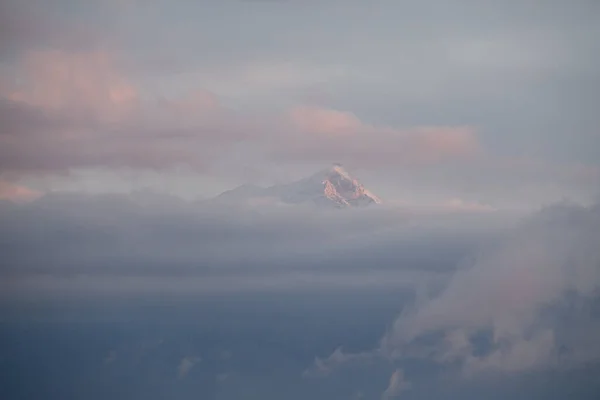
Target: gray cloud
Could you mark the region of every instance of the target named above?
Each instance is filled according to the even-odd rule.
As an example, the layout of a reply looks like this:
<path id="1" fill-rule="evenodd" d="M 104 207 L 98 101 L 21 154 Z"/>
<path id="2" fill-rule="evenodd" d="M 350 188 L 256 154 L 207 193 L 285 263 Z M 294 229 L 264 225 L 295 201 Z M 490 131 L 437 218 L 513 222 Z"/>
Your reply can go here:
<path id="1" fill-rule="evenodd" d="M 178 367 L 178 375 L 179 379 L 181 379 L 185 378 L 193 367 L 198 363 L 202 361 L 201 357 L 187 356 L 183 358 L 182 358 Z"/>
<path id="2" fill-rule="evenodd" d="M 354 295 L 365 288 L 376 291 L 394 289 L 405 298 L 416 292 L 416 304 L 398 304 L 404 309 L 377 346 L 375 334 L 372 342 L 346 347 L 343 342 L 329 357 L 326 349 L 304 372 L 304 377 L 334 380 L 362 372 L 362 368 L 388 372 L 378 391 L 385 399 L 423 389 L 423 373 L 431 386 L 441 376 L 476 382 L 484 375 L 509 375 L 558 369 L 561 373 L 599 362 L 600 354 L 597 338 L 600 331 L 598 257 L 596 241 L 600 224 L 598 206 L 586 207 L 568 204 L 554 205 L 526 218 L 516 227 L 501 214 L 442 214 L 418 215 L 402 209 L 373 209 L 326 212 L 304 208 L 261 209 L 225 208 L 203 203 L 188 203 L 145 193 L 141 202 L 134 196 L 49 195 L 27 204 L 0 203 L 0 249 L 2 253 L 2 301 L 50 299 L 131 299 L 136 297 L 230 295 L 253 293 L 335 293 L 339 288 Z M 179 377 L 204 367 L 185 357 L 172 360 L 168 370 L 178 367 Z M 307 385 L 319 385 L 324 380 L 305 379 Z M 179 354 L 199 354 L 184 348 Z M 295 370 L 300 379 L 301 368 Z"/>
<path id="3" fill-rule="evenodd" d="M 413 286 L 417 296 L 413 306 L 406 306 L 382 339 L 379 347 L 371 352 L 344 353 L 339 349 L 327 358 L 317 360 L 308 371 L 327 375 L 346 365 L 387 360 L 410 369 L 415 359 L 451 371 L 458 371 L 463 379 L 474 379 L 484 375 L 511 375 L 523 373 L 577 368 L 600 361 L 600 353 L 596 338 L 600 333 L 600 315 L 597 308 L 600 303 L 600 254 L 597 247 L 600 224 L 600 209 L 597 205 L 586 207 L 566 203 L 547 207 L 527 218 L 500 240 L 479 250 L 474 258 L 452 273 L 452 277 L 440 286 L 428 286 L 426 279 Z"/>
<path id="4" fill-rule="evenodd" d="M 393 373 L 390 378 L 389 385 L 382 395 L 382 399 L 388 399 L 395 398 L 399 397 L 402 393 L 410 388 L 410 383 L 405 380 L 403 371 L 397 368 Z"/>
<path id="5" fill-rule="evenodd" d="M 431 216 L 412 213 L 410 209 L 371 209 L 340 212 L 290 207 L 277 208 L 273 210 L 224 207 L 203 203 L 188 203 L 145 193 L 137 201 L 136 196 L 120 195 L 103 196 L 68 194 L 47 195 L 29 204 L 3 203 L 0 209 L 0 244 L 3 255 L 2 273 L 6 276 L 6 293 L 18 295 L 22 292 L 102 293 L 127 294 L 129 290 L 140 294 L 161 291 L 186 293 L 248 290 L 268 290 L 286 287 L 308 287 L 323 288 L 397 285 L 407 287 L 429 274 L 441 280 L 475 244 L 487 241 L 500 234 L 506 222 L 505 215 L 480 215 L 461 212 L 439 213 Z M 437 250 L 432 253 L 427 247 L 432 246 Z"/>
<path id="6" fill-rule="evenodd" d="M 59 13 L 53 12 L 47 8 L 48 3 L 32 1 L 4 0 L 0 5 L 0 59 L 9 59 L 16 56 L 24 49 L 47 47 L 61 48 L 76 51 L 98 46 L 102 40 L 99 31 L 95 31 L 90 24 L 85 24 L 78 20 L 71 18 L 67 18 Z"/>
<path id="7" fill-rule="evenodd" d="M 321 378 L 326 377 L 341 367 L 351 365 L 361 365 L 375 360 L 375 354 L 368 352 L 355 354 L 344 352 L 340 346 L 327 358 L 322 358 L 316 357 L 314 364 L 303 372 L 303 376 L 309 378 Z"/>
<path id="8" fill-rule="evenodd" d="M 383 352 L 394 358 L 421 351 L 444 363 L 457 361 L 463 364 L 466 373 L 471 374 L 490 370 L 510 372 L 575 364 L 600 357 L 599 353 L 573 338 L 597 328 L 597 316 L 585 308 L 572 308 L 576 304 L 593 304 L 597 302 L 600 286 L 599 264 L 600 258 L 596 243 L 600 221 L 599 206 L 587 208 L 570 205 L 557 205 L 544 210 L 527 220 L 503 243 L 474 262 L 472 267 L 456 273 L 445 290 L 438 296 L 399 317 L 390 333 L 385 336 L 382 343 Z M 420 348 L 420 338 L 432 334 L 441 334 L 442 341 L 434 343 L 431 349 Z M 568 325 L 563 323 L 565 306 L 571 308 Z M 482 353 L 475 349 L 483 343 L 489 348 Z M 479 343 L 474 337 L 485 332 Z"/>

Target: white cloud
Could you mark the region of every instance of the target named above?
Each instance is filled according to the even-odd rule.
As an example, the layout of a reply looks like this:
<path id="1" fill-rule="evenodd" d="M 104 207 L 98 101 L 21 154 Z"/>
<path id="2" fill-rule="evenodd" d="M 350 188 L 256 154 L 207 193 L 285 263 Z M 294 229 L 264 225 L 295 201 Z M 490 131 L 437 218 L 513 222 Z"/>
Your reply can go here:
<path id="1" fill-rule="evenodd" d="M 442 363 L 461 362 L 467 375 L 488 371 L 516 372 L 555 366 L 560 359 L 562 363 L 577 362 L 582 351 L 580 342 L 569 338 L 573 333 L 597 328 L 588 314 L 573 311 L 568 327 L 560 323 L 561 313 L 550 311 L 568 301 L 568 296 L 574 296 L 585 302 L 597 297 L 600 286 L 600 253 L 597 246 L 597 239 L 600 235 L 600 210 L 598 206 L 587 208 L 571 205 L 557 205 L 542 211 L 525 222 L 500 245 L 483 253 L 470 268 L 458 272 L 439 296 L 398 317 L 391 332 L 382 339 L 382 352 L 393 358 L 401 358 L 409 354 L 420 353 Z M 489 332 L 489 350 L 483 354 L 476 354 L 471 336 L 482 332 Z M 426 348 L 419 348 L 418 340 L 421 336 L 442 332 L 444 339 Z M 600 351 L 587 358 L 600 358 Z M 563 354 L 559 354 L 559 348 L 563 349 Z"/>
<path id="2" fill-rule="evenodd" d="M 400 363 L 411 358 L 418 358 L 450 368 L 458 367 L 465 379 L 493 373 L 513 374 L 528 371 L 539 371 L 554 368 L 569 368 L 600 360 L 600 348 L 596 342 L 600 332 L 600 321 L 593 311 L 600 298 L 600 253 L 597 240 L 600 235 L 600 205 L 586 207 L 569 204 L 558 204 L 542 210 L 507 232 L 502 240 L 477 252 L 471 265 L 459 268 L 435 296 L 423 295 L 416 284 L 418 303 L 405 309 L 382 339 L 378 348 L 366 353 L 345 353 L 339 348 L 326 359 L 317 358 L 313 366 L 306 371 L 304 375 L 325 376 L 347 364 L 389 360 Z M 395 387 L 404 388 L 402 373 L 393 376 L 387 394 L 396 393 Z"/>
<path id="3" fill-rule="evenodd" d="M 303 372 L 303 376 L 308 377 L 323 377 L 327 376 L 337 369 L 345 365 L 356 363 L 362 364 L 375 358 L 374 354 L 368 352 L 362 353 L 344 353 L 341 347 L 338 347 L 331 355 L 326 358 L 322 358 L 316 357 L 314 364 Z"/>
<path id="4" fill-rule="evenodd" d="M 390 378 L 389 384 L 387 388 L 382 395 L 382 399 L 390 399 L 399 397 L 404 391 L 408 390 L 411 386 L 409 382 L 405 380 L 404 373 L 401 369 L 396 369 L 393 373 Z"/>
<path id="5" fill-rule="evenodd" d="M 192 356 L 189 356 L 182 358 L 178 367 L 178 377 L 181 379 L 185 378 L 193 367 L 202 360 L 201 357 Z"/>
<path id="6" fill-rule="evenodd" d="M 509 341 L 505 344 L 501 344 L 498 349 L 486 356 L 478 357 L 469 353 L 466 359 L 464 369 L 466 376 L 472 376 L 490 371 L 497 371 L 510 373 L 549 367 L 554 365 L 558 360 L 555 355 L 556 347 L 556 343 L 553 331 L 548 329 L 540 332 L 536 332 L 535 336 L 529 339 L 521 337 Z"/>

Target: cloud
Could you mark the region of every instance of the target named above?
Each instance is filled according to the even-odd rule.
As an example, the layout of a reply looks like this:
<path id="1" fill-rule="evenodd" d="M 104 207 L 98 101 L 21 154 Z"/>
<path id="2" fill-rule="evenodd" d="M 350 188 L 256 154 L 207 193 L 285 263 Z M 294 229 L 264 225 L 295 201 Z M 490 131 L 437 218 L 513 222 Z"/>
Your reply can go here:
<path id="1" fill-rule="evenodd" d="M 213 165 L 235 156 L 235 144 L 244 142 L 247 157 L 252 155 L 285 162 L 326 163 L 336 160 L 361 168 L 385 165 L 418 165 L 444 162 L 448 160 L 469 158 L 478 152 L 479 146 L 474 130 L 467 127 L 420 127 L 403 130 L 368 125 L 349 112 L 309 107 L 299 107 L 282 116 L 275 113 L 248 116 L 225 108 L 214 94 L 205 90 L 193 90 L 171 99 L 142 99 L 138 89 L 119 69 L 116 55 L 103 51 L 70 53 L 62 50 L 39 50 L 27 52 L 22 58 L 18 74 L 23 83 L 5 86 L 1 94 L 0 112 L 9 122 L 0 137 L 3 147 L 0 157 L 0 164 L 5 170 L 49 172 L 89 167 L 153 169 L 168 169 L 182 164 L 198 170 L 208 170 Z"/>
<path id="2" fill-rule="evenodd" d="M 27 187 L 0 180 L 0 200 L 9 200 L 15 202 L 31 201 L 36 199 L 42 196 L 42 193 Z"/>
<path id="3" fill-rule="evenodd" d="M 235 144 L 244 142 L 247 157 L 304 163 L 342 161 L 361 168 L 382 165 L 418 165 L 444 162 L 449 159 L 469 157 L 480 148 L 474 129 L 467 127 L 422 127 L 399 129 L 367 124 L 350 112 L 310 106 L 297 106 L 282 114 L 273 112 L 250 116 L 224 107 L 216 95 L 205 89 L 194 90 L 167 98 L 153 98 L 143 93 L 143 88 L 124 72 L 124 54 L 106 48 L 74 49 L 50 46 L 46 48 L 23 47 L 4 71 L 4 81 L 0 89 L 0 112 L 9 122 L 0 135 L 3 150 L 0 154 L 0 166 L 5 170 L 24 173 L 58 172 L 91 167 L 109 168 L 167 169 L 184 164 L 202 172 L 227 159 L 236 158 Z M 262 67 L 251 67 L 246 74 L 251 81 L 289 80 L 294 64 L 275 67 L 282 74 L 265 73 Z M 334 137 L 342 134 L 346 138 L 340 142 Z"/>
<path id="4" fill-rule="evenodd" d="M 597 204 L 588 207 L 567 203 L 559 203 L 545 208 L 529 216 L 494 240 L 462 258 L 457 269 L 449 271 L 449 277 L 436 282 L 428 281 L 429 277 L 414 281 L 415 301 L 413 305 L 404 304 L 402 312 L 383 336 L 378 347 L 370 351 L 347 353 L 338 348 L 328 358 L 316 358 L 315 363 L 304 373 L 308 376 L 326 376 L 349 365 L 386 364 L 391 362 L 409 371 L 417 365 L 428 365 L 433 369 L 469 380 L 479 379 L 483 376 L 517 376 L 525 372 L 538 373 L 550 370 L 569 370 L 600 362 L 600 348 L 596 342 L 600 331 L 600 315 L 597 308 L 600 303 L 600 256 L 596 240 L 600 232 L 600 208 Z M 388 398 L 405 388 L 402 370 L 392 376 L 387 392 Z"/>
<path id="5" fill-rule="evenodd" d="M 370 360 L 374 360 L 374 354 L 368 352 L 355 354 L 353 353 L 345 353 L 339 346 L 331 355 L 323 359 L 316 357 L 314 364 L 303 372 L 303 377 L 316 378 L 321 378 L 329 375 L 336 370 L 343 366 L 368 363 Z"/>
<path id="6" fill-rule="evenodd" d="M 31 203 L 19 205 L 3 204 L 0 208 L 0 244 L 3 255 L 2 273 L 12 277 L 3 284 L 5 296 L 53 296 L 59 293 L 71 296 L 105 296 L 150 295 L 154 293 L 233 293 L 241 291 L 273 291 L 312 288 L 323 290 L 389 286 L 410 287 L 425 275 L 442 277 L 455 267 L 457 260 L 475 243 L 495 236 L 505 217 L 482 215 L 479 222 L 461 214 L 436 217 L 415 214 L 403 209 L 369 209 L 340 212 L 302 207 L 259 209 L 186 202 L 146 192 L 134 195 L 48 194 Z M 422 237 L 429 237 L 435 252 L 423 246 Z"/>
<path id="7" fill-rule="evenodd" d="M 448 208 L 460 211 L 479 212 L 491 212 L 497 210 L 491 206 L 486 204 L 482 204 L 478 202 L 468 202 L 463 200 L 459 198 L 455 198 L 447 201 L 444 206 Z"/>
<path id="8" fill-rule="evenodd" d="M 289 117 L 296 131 L 296 135 L 287 135 L 283 137 L 288 146 L 280 145 L 273 150 L 278 160 L 288 159 L 320 161 L 335 160 L 362 168 L 369 168 L 385 166 L 416 166 L 442 163 L 453 159 L 467 160 L 477 155 L 481 150 L 475 130 L 471 127 L 417 127 L 402 129 L 371 125 L 363 122 L 351 113 L 336 110 L 311 107 L 300 107 L 292 110 Z"/>
<path id="9" fill-rule="evenodd" d="M 181 379 L 185 378 L 193 367 L 202 360 L 201 357 L 194 357 L 188 356 L 183 358 L 182 358 L 178 367 L 178 375 L 179 379 Z"/>
<path id="10" fill-rule="evenodd" d="M 104 49 L 74 51 L 51 48 L 25 50 L 8 70 L 0 89 L 0 114 L 5 122 L 0 137 L 0 168 L 23 175 L 56 173 L 89 168 L 117 171 L 123 168 L 166 171 L 183 165 L 199 173 L 244 176 L 251 167 L 258 170 L 259 179 L 275 179 L 274 171 L 295 169 L 298 165 L 328 164 L 335 160 L 360 170 L 383 170 L 402 167 L 392 175 L 393 184 L 407 188 L 414 185 L 421 190 L 432 187 L 452 192 L 443 196 L 462 197 L 467 191 L 486 195 L 482 207 L 516 197 L 561 196 L 565 188 L 588 193 L 600 180 L 599 168 L 582 163 L 558 164 L 525 157 L 499 157 L 482 145 L 480 130 L 472 126 L 420 126 L 396 127 L 366 122 L 350 111 L 318 106 L 292 106 L 285 111 L 247 112 L 229 107 L 214 93 L 200 87 L 166 97 L 152 97 L 124 68 L 124 54 Z M 461 207 L 478 207 L 464 203 Z"/>
<path id="11" fill-rule="evenodd" d="M 600 359 L 600 352 L 590 350 L 582 360 L 582 342 L 572 339 L 591 329 L 598 333 L 594 318 L 584 310 L 573 309 L 569 325 L 561 323 L 564 313 L 561 309 L 576 301 L 588 304 L 597 301 L 600 288 L 600 254 L 595 243 L 600 231 L 600 208 L 563 204 L 544 209 L 524 222 L 501 244 L 481 254 L 470 268 L 458 271 L 444 290 L 429 301 L 403 313 L 396 321 L 393 328 L 382 340 L 382 351 L 390 357 L 399 359 L 418 353 L 442 363 L 459 362 L 467 375 L 493 371 L 502 372 L 516 372 L 579 364 L 585 360 Z M 422 338 L 437 334 L 441 339 L 424 346 Z M 482 352 L 481 347 L 488 349 Z"/>
<path id="12" fill-rule="evenodd" d="M 223 112 L 214 94 L 200 90 L 191 91 L 175 99 L 142 101 L 137 88 L 120 70 L 115 55 L 104 51 L 79 52 L 75 53 L 58 50 L 36 50 L 25 53 L 15 74 L 22 83 L 5 85 L 0 93 L 0 113 L 7 121 L 0 135 L 0 167 L 5 171 L 20 173 L 50 173 L 67 171 L 72 169 L 96 167 L 105 168 L 167 169 L 183 164 L 199 169 L 204 169 L 220 144 L 233 142 L 246 134 L 241 127 L 244 123 Z"/>
<path id="13" fill-rule="evenodd" d="M 337 134 L 346 135 L 358 133 L 364 126 L 358 118 L 351 113 L 334 110 L 306 107 L 298 107 L 290 111 L 290 120 L 296 125 L 299 130 L 310 133 L 327 134 Z"/>
<path id="14" fill-rule="evenodd" d="M 1 300 L 73 299 L 90 298 L 111 299 L 176 295 L 196 296 L 249 293 L 288 293 L 296 291 L 334 293 L 343 289 L 355 296 L 358 290 L 392 289 L 407 296 L 413 290 L 423 293 L 414 307 L 407 306 L 377 347 L 370 351 L 372 340 L 357 352 L 342 350 L 337 336 L 330 355 L 319 357 L 304 371 L 304 377 L 337 379 L 366 366 L 375 370 L 392 365 L 403 372 L 391 377 L 385 397 L 391 398 L 409 387 L 403 375 L 405 371 L 413 388 L 421 385 L 419 376 L 426 366 L 435 371 L 432 380 L 437 383 L 438 371 L 477 380 L 483 375 L 517 375 L 523 372 L 575 367 L 600 360 L 597 338 L 600 331 L 600 319 L 597 312 L 599 279 L 597 241 L 600 219 L 599 208 L 564 204 L 552 206 L 528 218 L 511 230 L 500 229 L 492 212 L 463 215 L 414 215 L 396 210 L 366 210 L 331 212 L 304 209 L 263 211 L 168 201 L 154 202 L 146 192 L 142 205 L 129 196 L 49 195 L 25 205 L 0 204 L 0 250 L 3 254 Z M 178 360 L 176 373 L 183 378 L 197 365 L 191 355 Z"/>
<path id="15" fill-rule="evenodd" d="M 30 105 L 44 110 L 75 114 L 75 119 L 79 116 L 95 120 L 104 119 L 117 121 L 133 109 L 138 101 L 137 89 L 118 72 L 112 55 L 104 51 L 82 52 L 75 53 L 56 50 L 39 50 L 25 53 L 19 73 L 24 75 L 24 82 L 5 96 L 10 100 Z"/>
<path id="16" fill-rule="evenodd" d="M 390 399 L 399 397 L 402 393 L 410 388 L 410 383 L 405 380 L 404 373 L 401 369 L 396 369 L 393 373 L 390 378 L 389 384 L 387 388 L 382 395 L 382 399 Z"/>
<path id="17" fill-rule="evenodd" d="M 374 10 L 357 3 L 340 10 L 333 2 L 316 7 L 291 3 L 275 8 L 217 5 L 192 21 L 197 6 L 191 3 L 173 12 L 178 26 L 165 25 L 168 5 L 162 2 L 141 17 L 129 0 L 84 4 L 78 12 L 37 0 L 22 2 L 10 0 L 1 3 L 2 106 L 18 113 L 3 119 L 0 168 L 25 174 L 94 168 L 117 171 L 123 167 L 164 171 L 183 164 L 203 173 L 243 179 L 252 167 L 256 180 L 273 180 L 276 173 L 295 173 L 306 165 L 339 161 L 359 170 L 383 169 L 400 195 L 415 189 L 444 190 L 443 197 L 465 197 L 475 191 L 482 203 L 494 205 L 506 197 L 533 198 L 560 198 L 564 193 L 589 192 L 598 184 L 595 127 L 593 77 L 598 63 L 593 38 L 598 26 L 590 6 L 571 8 L 556 4 L 546 5 L 539 16 L 515 6 L 501 9 L 491 4 L 474 9 L 464 1 L 454 1 L 452 18 L 440 19 L 418 4 L 405 7 L 390 4 Z M 215 22 L 217 13 L 245 29 L 241 38 Z M 375 30 L 355 29 L 355 22 L 369 15 L 381 16 Z M 518 156 L 539 159 L 539 165 L 505 165 Z M 494 20 L 496 14 L 514 22 L 510 32 Z M 316 20 L 309 33 L 298 15 Z M 411 35 L 389 35 L 388 29 L 407 29 Z M 577 24 L 555 17 L 573 12 Z M 302 105 L 308 92 L 318 94 L 313 103 Z M 188 90 L 197 94 L 192 98 L 180 93 Z M 401 24 L 386 15 L 400 15 Z M 280 32 L 273 41 L 271 31 Z"/>
<path id="18" fill-rule="evenodd" d="M 35 5 L 27 2 L 15 0 L 4 0 L 0 5 L 0 57 L 13 53 L 18 53 L 28 49 L 47 47 L 65 49 L 75 51 L 97 46 L 101 40 L 97 32 L 88 25 L 84 24 L 73 18 L 66 18 L 56 13 L 49 12 L 44 3 Z"/>
<path id="19" fill-rule="evenodd" d="M 519 338 L 511 339 L 510 343 L 506 345 L 500 345 L 500 348 L 483 357 L 479 357 L 468 354 L 464 367 L 464 374 L 469 377 L 488 372 L 496 372 L 519 373 L 526 371 L 541 369 L 545 369 L 558 365 L 554 354 L 557 350 L 557 345 L 553 331 L 548 329 L 540 332 L 535 332 L 533 337 L 529 338 Z"/>

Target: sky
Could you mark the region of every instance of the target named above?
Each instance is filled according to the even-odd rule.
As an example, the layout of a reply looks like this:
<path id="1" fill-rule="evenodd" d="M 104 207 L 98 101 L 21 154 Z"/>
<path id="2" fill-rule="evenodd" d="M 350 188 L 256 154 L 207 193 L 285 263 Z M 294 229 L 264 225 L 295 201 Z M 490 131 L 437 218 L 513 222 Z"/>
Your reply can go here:
<path id="1" fill-rule="evenodd" d="M 499 208 L 532 208 L 565 198 L 590 204 L 597 197 L 600 180 L 600 137 L 598 112 L 600 57 L 598 3 L 594 1 L 498 2 L 461 0 L 413 2 L 376 0 L 372 1 L 148 1 L 2 0 L 0 7 L 0 112 L 4 121 L 0 135 L 0 197 L 26 200 L 50 191 L 125 192 L 147 189 L 189 198 L 207 198 L 245 182 L 265 185 L 293 181 L 335 162 L 341 162 L 372 190 L 393 204 L 443 204 L 456 200 Z"/>

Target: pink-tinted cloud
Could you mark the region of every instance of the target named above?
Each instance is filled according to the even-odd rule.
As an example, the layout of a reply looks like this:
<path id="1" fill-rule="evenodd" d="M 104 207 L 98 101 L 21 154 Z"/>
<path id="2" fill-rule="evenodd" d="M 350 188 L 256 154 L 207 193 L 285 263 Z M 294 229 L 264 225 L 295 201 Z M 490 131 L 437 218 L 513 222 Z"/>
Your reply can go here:
<path id="1" fill-rule="evenodd" d="M 21 202 L 34 200 L 42 195 L 42 193 L 24 186 L 5 181 L 0 180 L 0 200 L 9 200 L 15 202 Z"/>
<path id="2" fill-rule="evenodd" d="M 515 180 L 522 182 L 560 181 L 569 182 L 599 182 L 598 169 L 581 166 L 558 169 L 548 164 L 490 157 L 480 146 L 476 129 L 466 126 L 391 127 L 363 121 L 352 112 L 309 106 L 294 107 L 283 113 L 246 113 L 228 108 L 211 92 L 198 88 L 176 98 L 154 99 L 140 95 L 144 92 L 121 68 L 119 54 L 104 50 L 74 51 L 45 49 L 26 51 L 3 75 L 0 84 L 0 116 L 4 124 L 0 136 L 0 168 L 5 171 L 22 172 L 54 172 L 82 168 L 107 168 L 166 169 L 181 165 L 204 171 L 232 164 L 242 166 L 247 173 L 249 165 L 258 168 L 272 160 L 279 165 L 341 162 L 356 169 L 395 168 L 406 171 L 416 180 L 418 171 L 424 172 L 418 185 L 449 185 L 459 197 L 462 191 L 495 183 L 494 187 L 516 187 Z M 474 205 L 454 204 L 458 209 Z M 485 202 L 496 204 L 492 198 Z"/>
<path id="3" fill-rule="evenodd" d="M 417 305 L 415 309 L 400 315 L 393 328 L 382 340 L 382 353 L 395 357 L 406 355 L 413 351 L 431 355 L 441 363 L 462 362 L 466 375 L 490 371 L 517 372 L 553 366 L 559 360 L 564 366 L 600 357 L 600 353 L 577 339 L 579 332 L 594 332 L 597 337 L 597 327 L 583 309 L 571 308 L 573 296 L 582 301 L 594 298 L 600 286 L 600 275 L 597 268 L 600 257 L 597 250 L 597 239 L 600 228 L 600 208 L 559 205 L 543 210 L 514 229 L 501 245 L 483 251 L 470 267 L 458 271 L 443 290 L 434 298 Z M 575 334 L 571 337 L 566 336 L 555 320 L 548 317 L 547 310 L 569 304 L 569 330 Z M 484 354 L 479 354 L 469 336 L 478 332 L 489 332 L 491 350 Z M 444 341 L 431 346 L 418 342 L 418 338 L 436 332 L 446 333 Z M 561 343 L 566 351 L 561 355 Z"/>
<path id="4" fill-rule="evenodd" d="M 285 143 L 277 143 L 273 151 L 277 160 L 285 160 L 289 159 L 328 162 L 335 160 L 362 167 L 397 166 L 410 166 L 444 162 L 453 159 L 469 159 L 481 151 L 475 130 L 471 127 L 421 127 L 402 129 L 367 124 L 351 113 L 334 110 L 308 107 L 294 108 L 288 115 L 288 120 L 292 125 L 290 130 L 279 139 Z"/>
<path id="5" fill-rule="evenodd" d="M 350 113 L 333 110 L 310 107 L 297 107 L 290 111 L 290 119 L 297 129 L 310 133 L 325 134 L 355 134 L 367 128 L 356 116 Z"/>
<path id="6" fill-rule="evenodd" d="M 238 121 L 233 114 L 225 112 L 214 95 L 198 89 L 180 98 L 155 101 L 148 99 L 142 102 L 137 87 L 119 69 L 116 55 L 103 51 L 79 52 L 74 53 L 58 50 L 28 51 L 13 69 L 15 79 L 9 79 L 0 89 L 0 114 L 5 124 L 0 136 L 0 169 L 11 171 L 52 171 L 91 167 L 129 167 L 145 169 L 162 169 L 184 164 L 201 169 L 206 168 L 208 159 L 218 154 L 217 147 L 221 147 L 245 134 L 244 128 L 252 126 Z"/>
<path id="7" fill-rule="evenodd" d="M 95 119 L 105 119 L 115 121 L 123 118 L 134 109 L 138 101 L 137 89 L 119 72 L 113 55 L 100 51 L 72 53 L 56 50 L 29 51 L 24 56 L 17 74 L 23 81 L 5 96 L 10 100 L 53 112 L 68 113 L 72 115 Z"/>
<path id="8" fill-rule="evenodd" d="M 223 107 L 215 94 L 202 90 L 193 90 L 179 98 L 156 101 L 149 99 L 142 100 L 137 87 L 119 69 L 116 55 L 103 51 L 73 53 L 57 50 L 28 51 L 15 70 L 21 84 L 2 88 L 0 110 L 10 120 L 9 129 L 1 134 L 0 167 L 17 170 L 66 170 L 74 168 L 101 167 L 167 168 L 182 164 L 202 169 L 209 168 L 212 159 L 220 159 L 240 140 L 245 140 L 245 148 L 286 161 L 317 162 L 329 163 L 335 160 L 362 167 L 377 165 L 406 165 L 441 162 L 448 158 L 467 157 L 479 148 L 473 128 L 420 128 L 403 130 L 366 124 L 350 112 L 310 107 L 297 107 L 284 115 L 268 114 L 246 116 Z"/>
<path id="9" fill-rule="evenodd" d="M 423 150 L 422 156 L 426 160 L 434 161 L 448 157 L 468 157 L 474 155 L 481 149 L 474 129 L 467 127 L 452 127 L 448 128 L 432 127 L 424 127 L 418 128 L 413 133 L 416 147 L 417 146 Z"/>

